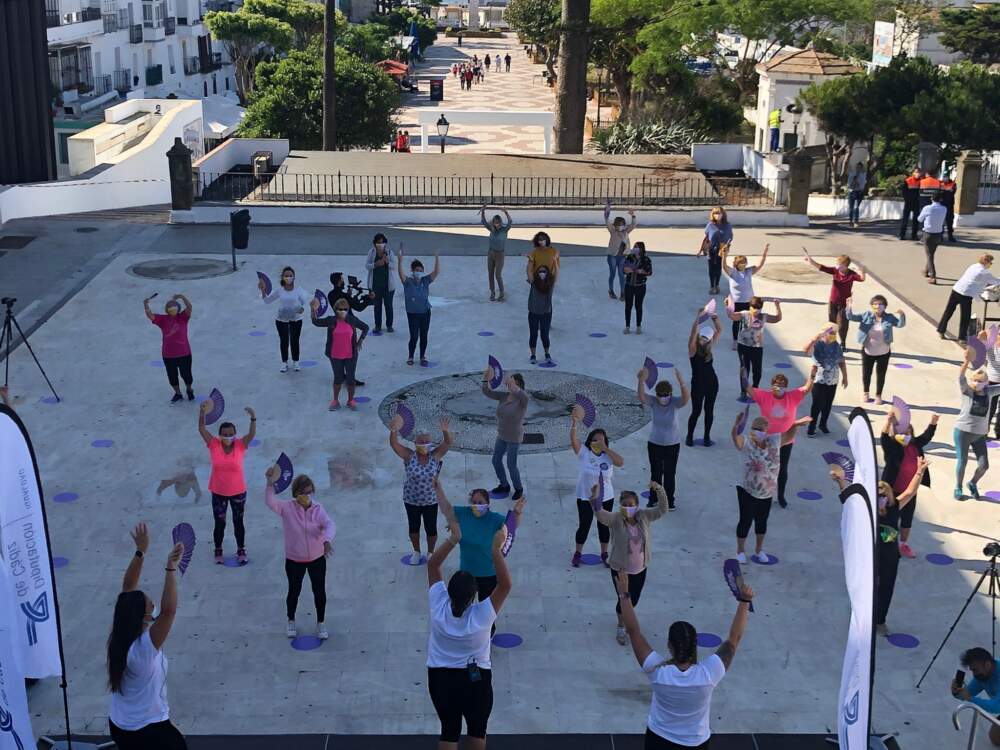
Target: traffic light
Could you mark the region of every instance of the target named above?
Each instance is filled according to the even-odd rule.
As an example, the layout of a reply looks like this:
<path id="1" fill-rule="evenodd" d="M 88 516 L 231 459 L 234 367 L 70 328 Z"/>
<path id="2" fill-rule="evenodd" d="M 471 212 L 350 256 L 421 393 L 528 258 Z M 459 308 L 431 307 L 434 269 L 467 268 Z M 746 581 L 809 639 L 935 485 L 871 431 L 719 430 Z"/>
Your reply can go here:
<path id="1" fill-rule="evenodd" d="M 249 235 L 249 224 L 251 220 L 249 209 L 241 209 L 230 213 L 232 247 L 235 249 L 245 249 L 248 247 Z"/>

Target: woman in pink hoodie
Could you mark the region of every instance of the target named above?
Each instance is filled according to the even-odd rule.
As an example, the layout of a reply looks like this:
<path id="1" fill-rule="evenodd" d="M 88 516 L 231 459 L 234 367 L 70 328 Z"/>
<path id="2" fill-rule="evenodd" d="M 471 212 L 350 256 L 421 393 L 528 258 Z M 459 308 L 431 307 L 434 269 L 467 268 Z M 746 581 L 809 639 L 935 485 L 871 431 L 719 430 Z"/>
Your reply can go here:
<path id="1" fill-rule="evenodd" d="M 285 561 L 285 570 L 288 581 L 288 591 L 286 601 L 288 623 L 286 633 L 289 638 L 296 637 L 295 613 L 305 574 L 309 574 L 316 609 L 318 636 L 322 641 L 330 636 L 324 622 L 326 602 L 325 582 L 326 570 L 326 558 L 332 554 L 332 544 L 336 531 L 335 524 L 324 508 L 313 500 L 315 488 L 311 479 L 305 475 L 296 476 L 291 485 L 293 500 L 285 501 L 277 499 L 273 484 L 280 476 L 280 471 L 275 465 L 266 472 L 266 484 L 265 501 L 268 507 L 281 517 L 284 535 Z"/>

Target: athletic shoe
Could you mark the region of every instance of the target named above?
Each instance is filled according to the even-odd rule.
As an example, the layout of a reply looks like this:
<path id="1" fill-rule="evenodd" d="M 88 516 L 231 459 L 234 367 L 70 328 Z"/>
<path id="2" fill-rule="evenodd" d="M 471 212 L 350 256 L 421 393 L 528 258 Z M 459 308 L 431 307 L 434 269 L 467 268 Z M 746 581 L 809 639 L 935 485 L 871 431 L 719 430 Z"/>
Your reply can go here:
<path id="1" fill-rule="evenodd" d="M 973 482 L 970 481 L 967 485 L 970 494 L 974 499 L 979 500 L 980 498 L 980 494 L 977 485 Z"/>
<path id="2" fill-rule="evenodd" d="M 511 498 L 512 501 L 516 501 L 522 498 L 524 494 L 523 488 L 515 488 L 514 492 Z"/>
<path id="3" fill-rule="evenodd" d="M 740 564 L 746 564 L 747 560 L 745 553 L 741 552 L 737 554 L 736 559 Z"/>
<path id="4" fill-rule="evenodd" d="M 817 428 L 824 434 L 830 434 L 830 431 L 828 427 L 824 424 L 825 425 L 821 425 Z"/>
<path id="5" fill-rule="evenodd" d="M 286 626 L 286 636 L 289 638 L 295 638 L 297 635 L 297 628 L 294 620 L 289 620 Z"/>
<path id="6" fill-rule="evenodd" d="M 359 380 L 361 379 L 356 379 L 355 382 L 355 386 L 358 387 L 362 387 L 366 385 L 365 381 Z"/>
<path id="7" fill-rule="evenodd" d="M 408 366 L 412 366 L 414 364 L 414 360 L 411 358 L 406 361 L 406 363 Z"/>
<path id="8" fill-rule="evenodd" d="M 511 489 L 509 485 L 505 485 L 501 484 L 491 490 L 491 494 L 509 494 Z"/>
<path id="9" fill-rule="evenodd" d="M 778 502 L 780 507 L 782 508 L 786 508 L 788 504 L 787 505 L 787 501 L 783 498 L 779 498 Z"/>
<path id="10" fill-rule="evenodd" d="M 703 447 L 710 447 L 714 445 L 714 441 L 713 441 L 708 437 L 707 436 L 703 438 Z"/>
<path id="11" fill-rule="evenodd" d="M 610 569 L 610 566 L 608 560 L 608 553 L 602 551 L 601 556 L 601 561 L 605 567 Z"/>
<path id="12" fill-rule="evenodd" d="M 550 354 L 547 350 L 544 355 L 547 363 L 551 363 L 552 359 Z"/>
<path id="13" fill-rule="evenodd" d="M 900 542 L 899 547 L 900 552 L 902 556 L 911 559 L 915 559 L 916 555 L 911 548 L 906 542 Z"/>
<path id="14" fill-rule="evenodd" d="M 769 558 L 766 552 L 762 550 L 753 556 L 759 561 L 763 563 L 769 563 Z"/>
<path id="15" fill-rule="evenodd" d="M 187 392 L 187 397 L 189 401 L 193 401 L 195 399 L 195 395 L 193 391 L 194 390 L 188 389 Z"/>
<path id="16" fill-rule="evenodd" d="M 874 400 L 874 404 L 877 406 L 882 405 L 883 401 L 880 395 L 877 395 Z"/>
<path id="17" fill-rule="evenodd" d="M 350 399 L 347 403 L 348 408 L 352 410 L 352 411 L 356 411 L 357 409 L 357 403 L 354 399 Z"/>
<path id="18" fill-rule="evenodd" d="M 608 294 L 610 299 L 617 299 L 617 298 L 613 291 L 609 289 Z"/>
<path id="19" fill-rule="evenodd" d="M 955 487 L 953 493 L 953 498 L 960 501 L 964 499 L 964 496 L 961 487 Z"/>
<path id="20" fill-rule="evenodd" d="M 301 371 L 301 369 L 300 365 L 298 361 L 294 361 L 293 364 L 293 370 L 297 372 Z"/>
<path id="21" fill-rule="evenodd" d="M 176 403 L 183 400 L 183 396 L 179 393 L 175 393 L 171 399 L 170 403 Z"/>
<path id="22" fill-rule="evenodd" d="M 330 402 L 328 409 L 330 411 L 335 411 L 340 409 L 340 404 L 339 400 L 335 399 Z"/>
<path id="23" fill-rule="evenodd" d="M 581 561 L 581 553 L 578 551 L 573 554 L 571 561 L 571 566 L 575 568 L 580 567 Z"/>
<path id="24" fill-rule="evenodd" d="M 280 370 L 281 373 L 287 373 L 288 369 L 288 365 L 287 362 L 283 362 L 281 367 Z"/>
<path id="25" fill-rule="evenodd" d="M 387 326 L 386 328 L 386 332 L 388 333 L 392 333 L 394 332 L 394 328 L 391 326 Z"/>
<path id="26" fill-rule="evenodd" d="M 630 328 L 627 325 L 623 330 L 623 334 L 625 335 L 629 335 L 631 332 Z"/>
<path id="27" fill-rule="evenodd" d="M 642 327 L 637 325 L 635 333 L 637 334 L 635 335 L 642 335 Z"/>
<path id="28" fill-rule="evenodd" d="M 215 548 L 214 553 L 214 559 L 216 564 L 223 564 L 224 561 L 222 548 Z"/>
<path id="29" fill-rule="evenodd" d="M 504 301 L 505 297 L 505 296 L 503 292 L 499 292 L 501 293 L 498 296 L 497 301 L 501 301 L 500 302 Z"/>
<path id="30" fill-rule="evenodd" d="M 494 292 L 491 292 L 489 300 L 492 301 L 490 302 L 496 301 L 496 296 Z"/>
<path id="31" fill-rule="evenodd" d="M 689 447 L 693 447 L 694 445 L 693 437 L 689 436 L 685 438 L 685 445 Z"/>
<path id="32" fill-rule="evenodd" d="M 668 501 L 668 511 L 674 511 L 676 510 L 676 506 L 675 504 Z"/>
<path id="33" fill-rule="evenodd" d="M 627 644 L 627 637 L 624 626 L 618 625 L 616 631 L 616 636 L 615 636 L 617 643 L 623 646 Z"/>
<path id="34" fill-rule="evenodd" d="M 810 423 L 809 427 L 807 429 L 807 436 L 810 437 L 814 437 L 815 435 L 815 427 L 814 423 Z"/>
<path id="35" fill-rule="evenodd" d="M 419 551 L 416 551 L 411 553 L 409 560 L 409 565 L 414 566 L 419 566 L 421 563 L 421 555 Z"/>
<path id="36" fill-rule="evenodd" d="M 535 353 L 530 355 L 530 360 L 529 360 L 531 364 L 536 364 L 537 361 Z"/>
<path id="37" fill-rule="evenodd" d="M 421 358 L 420 362 L 420 366 L 425 367 L 429 366 L 428 365 L 428 360 L 425 358 Z"/>
<path id="38" fill-rule="evenodd" d="M 318 637 L 321 641 L 329 638 L 329 633 L 325 623 L 318 623 Z"/>
<path id="39" fill-rule="evenodd" d="M 886 624 L 882 623 L 883 624 L 877 624 L 875 628 L 877 635 L 884 637 L 889 637 L 889 631 Z"/>
<path id="40" fill-rule="evenodd" d="M 241 549 L 237 551 L 237 560 L 239 565 L 242 566 L 248 564 L 249 560 L 245 549 Z"/>

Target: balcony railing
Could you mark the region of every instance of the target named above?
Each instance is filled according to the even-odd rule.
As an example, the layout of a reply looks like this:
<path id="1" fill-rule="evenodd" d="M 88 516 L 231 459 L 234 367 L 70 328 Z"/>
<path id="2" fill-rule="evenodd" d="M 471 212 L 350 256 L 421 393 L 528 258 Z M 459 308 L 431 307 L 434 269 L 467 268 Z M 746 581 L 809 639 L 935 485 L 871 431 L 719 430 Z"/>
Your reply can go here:
<path id="1" fill-rule="evenodd" d="M 220 69 L 222 65 L 222 53 L 210 53 L 205 57 L 201 59 L 201 73 L 209 73 Z"/>
<path id="2" fill-rule="evenodd" d="M 142 24 L 133 24 L 130 28 L 129 42 L 133 44 L 141 44 L 143 40 L 143 28 Z"/>
<path id="3" fill-rule="evenodd" d="M 113 83 L 114 87 L 119 93 L 123 95 L 132 89 L 132 74 L 130 69 L 121 69 L 113 71 Z"/>
<path id="4" fill-rule="evenodd" d="M 175 34 L 176 28 L 176 19 L 172 17 L 168 17 L 164 19 L 164 31 L 165 35 L 171 35 Z"/>
<path id="5" fill-rule="evenodd" d="M 163 82 L 163 70 L 162 65 L 148 66 L 145 71 L 145 82 L 147 86 L 154 86 Z"/>
<path id="6" fill-rule="evenodd" d="M 112 75 L 109 74 L 94 76 L 93 96 L 101 96 L 111 91 L 112 89 Z"/>
<path id="7" fill-rule="evenodd" d="M 98 20 L 101 20 L 102 16 L 101 9 L 94 7 L 84 7 L 77 13 L 63 14 L 58 10 L 50 9 L 46 9 L 46 24 L 47 28 L 53 28 L 61 26 Z"/>
<path id="8" fill-rule="evenodd" d="M 194 75 L 200 72 L 199 57 L 186 57 L 184 60 L 184 71 L 185 75 Z"/>
<path id="9" fill-rule="evenodd" d="M 118 14 L 106 14 L 103 16 L 104 28 L 104 33 L 112 33 L 118 31 Z"/>

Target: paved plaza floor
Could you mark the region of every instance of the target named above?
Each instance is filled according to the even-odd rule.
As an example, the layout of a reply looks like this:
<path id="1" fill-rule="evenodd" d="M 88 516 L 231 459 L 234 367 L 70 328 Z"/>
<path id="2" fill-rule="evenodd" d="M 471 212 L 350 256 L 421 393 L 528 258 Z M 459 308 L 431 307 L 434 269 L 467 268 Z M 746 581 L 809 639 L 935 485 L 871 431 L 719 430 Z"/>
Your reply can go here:
<path id="1" fill-rule="evenodd" d="M 529 392 L 549 374 L 528 364 L 526 312 L 522 227 L 507 267 L 508 301 L 488 303 L 483 261 L 468 234 L 404 229 L 427 264 L 430 247 L 446 248 L 434 294 L 428 369 L 405 366 L 405 315 L 397 298 L 397 333 L 368 339 L 358 368 L 368 400 L 357 412 L 328 413 L 330 374 L 318 329 L 305 325 L 303 372 L 280 374 L 272 311 L 258 300 L 254 273 L 292 265 L 306 289 L 327 289 L 331 270 L 363 276 L 364 229 L 259 229 L 238 273 L 191 281 L 154 282 L 129 273 L 131 265 L 154 258 L 218 257 L 214 230 L 102 223 L 88 242 L 106 248 L 106 257 L 57 240 L 61 223 L 51 221 L 35 246 L 34 271 L 26 255 L 0 258 L 0 280 L 24 268 L 22 295 L 35 329 L 31 341 L 65 402 L 47 404 L 44 383 L 22 347 L 12 358 L 11 379 L 18 409 L 33 437 L 46 493 L 63 617 L 73 731 L 103 733 L 108 715 L 103 653 L 113 603 L 131 550 L 127 530 L 140 518 L 151 523 L 155 540 L 143 586 L 157 596 L 171 526 L 190 521 L 200 543 L 181 588 L 179 617 L 168 644 L 171 715 L 182 731 L 194 734 L 248 733 L 435 734 L 438 725 L 426 689 L 426 570 L 399 564 L 407 549 L 401 494 L 402 466 L 388 448 L 379 408 L 390 393 L 435 378 L 453 378 L 472 390 L 489 354 L 524 374 Z M 793 253 L 805 241 L 819 258 L 861 246 L 876 278 L 857 288 L 859 298 L 881 291 L 910 316 L 896 341 L 886 391 L 910 402 L 919 429 L 933 412 L 943 415 L 931 453 L 934 488 L 921 491 L 912 543 L 919 558 L 902 561 L 889 626 L 919 642 L 913 649 L 878 641 L 874 728 L 899 732 L 903 748 L 957 747 L 947 686 L 962 648 L 989 643 L 989 601 L 977 596 L 921 690 L 913 687 L 984 566 L 981 548 L 999 533 L 995 500 L 953 502 L 951 429 L 956 410 L 958 348 L 938 339 L 918 309 L 934 310 L 936 297 L 897 304 L 896 285 L 924 295 L 895 256 L 907 245 L 877 234 L 821 229 L 744 232 L 745 251 L 766 238 L 781 249 L 756 284 L 757 293 L 782 299 L 785 320 L 767 330 L 765 378 L 781 369 L 798 386 L 810 367 L 800 348 L 824 322 L 829 277 L 810 273 Z M 515 588 L 499 619 L 499 630 L 524 639 L 517 648 L 495 648 L 493 733 L 637 733 L 643 730 L 650 691 L 629 650 L 614 642 L 614 594 L 605 568 L 568 566 L 575 524 L 575 457 L 560 446 L 522 456 L 529 508 L 510 559 Z M 746 568 L 758 604 L 731 672 L 716 692 L 712 717 L 717 732 L 823 732 L 835 728 L 837 692 L 848 614 L 839 537 L 840 504 L 819 455 L 843 437 L 846 415 L 860 400 L 860 358 L 852 345 L 849 388 L 838 393 L 834 435 L 796 440 L 788 489 L 790 507 L 772 511 L 767 549 L 780 563 Z M 672 620 L 689 619 L 700 631 L 725 637 L 735 606 L 720 576 L 722 561 L 735 552 L 737 457 L 726 436 L 738 409 L 736 357 L 724 340 L 716 352 L 721 385 L 712 448 L 681 448 L 677 510 L 653 527 L 654 555 L 638 615 L 650 640 L 662 649 Z M 552 374 L 585 375 L 629 390 L 645 355 L 689 373 L 685 344 L 691 318 L 707 298 L 704 261 L 667 254 L 655 256 L 642 336 L 622 336 L 623 304 L 608 299 L 601 232 L 559 229 L 557 243 L 568 250 L 554 306 Z M 212 565 L 207 459 L 193 403 L 172 405 L 159 358 L 159 333 L 142 317 L 141 300 L 153 292 L 187 294 L 195 308 L 191 331 L 197 392 L 224 391 L 229 416 L 244 430 L 243 405 L 257 409 L 259 442 L 247 454 L 249 566 L 233 568 Z M 263 471 L 282 450 L 312 479 L 339 529 L 328 579 L 330 640 L 316 651 L 295 651 L 284 636 L 281 527 L 263 503 Z M 456 503 L 472 488 L 496 484 L 487 454 L 465 449 L 446 458 L 443 484 Z M 646 486 L 646 426 L 623 420 L 611 435 L 627 464 L 615 477 L 616 490 Z M 33 687 L 30 698 L 36 733 L 61 731 L 61 697 L 54 679 Z M 693 250 L 697 230 L 650 230 L 662 250 Z M 489 430 L 456 419 L 455 429 L 486 450 Z M 943 250 L 949 268 L 970 263 L 971 247 Z M 299 625 L 309 633 L 313 604 L 302 596 Z M 993 468 L 981 485 L 1000 491 L 1000 476 Z M 14 223 L 4 231 L 32 232 L 36 224 Z M 886 410 L 872 408 L 876 431 Z M 584 551 L 597 552 L 595 531 Z"/>

